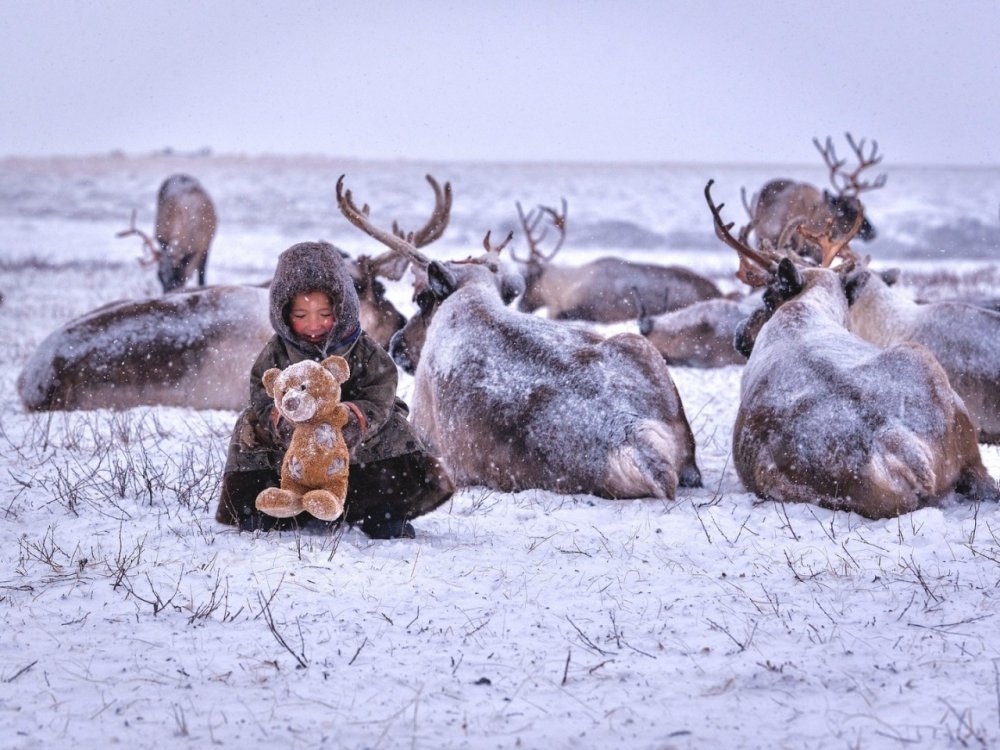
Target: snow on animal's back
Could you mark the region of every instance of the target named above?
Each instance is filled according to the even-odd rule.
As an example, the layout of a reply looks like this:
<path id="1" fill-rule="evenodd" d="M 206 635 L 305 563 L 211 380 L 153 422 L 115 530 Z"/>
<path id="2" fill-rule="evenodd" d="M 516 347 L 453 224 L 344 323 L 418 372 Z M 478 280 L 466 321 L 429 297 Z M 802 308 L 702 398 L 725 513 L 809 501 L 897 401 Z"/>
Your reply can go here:
<path id="1" fill-rule="evenodd" d="M 594 425 L 602 425 L 612 439 L 622 439 L 636 417 L 673 422 L 681 408 L 678 394 L 660 354 L 640 335 L 627 333 L 605 338 L 582 324 L 561 322 L 510 310 L 499 299 L 472 287 L 460 290 L 442 304 L 428 333 L 418 379 L 434 371 L 434 381 L 443 384 L 460 380 L 474 385 L 498 411 L 491 416 L 502 423 L 528 405 L 534 418 L 524 439 L 544 445 L 572 442 L 581 451 L 592 452 Z"/>

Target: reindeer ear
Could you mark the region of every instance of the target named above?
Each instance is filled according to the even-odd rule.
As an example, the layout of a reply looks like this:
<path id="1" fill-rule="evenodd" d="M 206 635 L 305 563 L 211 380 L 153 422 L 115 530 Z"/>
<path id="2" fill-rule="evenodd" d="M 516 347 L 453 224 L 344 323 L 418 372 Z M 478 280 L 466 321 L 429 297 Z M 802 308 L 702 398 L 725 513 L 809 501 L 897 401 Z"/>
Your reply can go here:
<path id="1" fill-rule="evenodd" d="M 386 262 L 383 266 L 379 268 L 379 275 L 391 280 L 396 281 L 400 280 L 409 267 L 410 262 L 407 257 L 400 255 L 395 255 L 392 259 Z"/>
<path id="2" fill-rule="evenodd" d="M 766 308 L 759 308 L 738 324 L 734 333 L 733 345 L 736 350 L 745 357 L 750 358 L 757 336 L 765 323 L 769 320 L 773 311 Z"/>
<path id="3" fill-rule="evenodd" d="M 334 376 L 338 383 L 344 383 L 350 378 L 350 369 L 347 360 L 342 357 L 336 355 L 332 355 L 323 360 L 320 364 Z"/>
<path id="4" fill-rule="evenodd" d="M 871 277 L 871 272 L 863 267 L 847 274 L 842 283 L 849 306 L 854 304 L 861 294 Z"/>
<path id="5" fill-rule="evenodd" d="M 525 291 L 525 282 L 523 276 L 518 273 L 506 273 L 502 275 L 500 290 L 501 297 L 505 305 L 511 303 L 514 299 Z"/>
<path id="6" fill-rule="evenodd" d="M 901 272 L 900 268 L 893 268 L 882 271 L 880 275 L 886 286 L 893 286 L 898 282 Z"/>
<path id="7" fill-rule="evenodd" d="M 785 257 L 780 261 L 777 274 L 778 290 L 783 300 L 787 300 L 800 292 L 803 286 L 803 282 L 800 274 L 797 268 L 789 258 Z"/>
<path id="8" fill-rule="evenodd" d="M 440 299 L 444 299 L 451 295 L 456 289 L 457 283 L 453 273 L 444 265 L 436 261 L 432 261 L 427 268 L 427 277 L 429 286 L 434 295 Z"/>
<path id="9" fill-rule="evenodd" d="M 276 368 L 270 368 L 262 375 L 262 382 L 268 396 L 272 398 L 274 397 L 274 386 L 275 382 L 281 373 L 281 370 Z"/>

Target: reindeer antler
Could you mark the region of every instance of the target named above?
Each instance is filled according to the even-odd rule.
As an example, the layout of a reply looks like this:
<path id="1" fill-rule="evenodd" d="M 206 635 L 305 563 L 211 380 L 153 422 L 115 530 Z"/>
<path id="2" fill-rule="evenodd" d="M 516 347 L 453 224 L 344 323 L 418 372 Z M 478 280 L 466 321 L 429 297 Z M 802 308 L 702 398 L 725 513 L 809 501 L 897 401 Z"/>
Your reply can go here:
<path id="1" fill-rule="evenodd" d="M 859 231 L 864 219 L 863 209 L 859 207 L 856 218 L 850 229 L 841 239 L 835 242 L 831 239 L 833 219 L 827 221 L 825 233 L 814 232 L 807 230 L 805 226 L 799 225 L 797 230 L 800 235 L 817 245 L 821 250 L 822 254 L 821 267 L 829 267 L 838 255 L 842 258 L 843 263 L 853 266 L 857 258 L 848 246 L 850 242 Z"/>
<path id="2" fill-rule="evenodd" d="M 392 229 L 393 234 L 408 241 L 418 248 L 424 247 L 438 239 L 443 233 L 449 222 L 452 203 L 452 189 L 449 181 L 445 183 L 443 190 L 431 174 L 426 174 L 425 178 L 432 188 L 435 198 L 435 205 L 430 218 L 421 229 L 414 232 L 406 233 L 401 229 L 396 221 L 393 222 Z"/>
<path id="3" fill-rule="evenodd" d="M 392 250 L 404 256 L 420 268 L 425 268 L 430 264 L 430 259 L 424 255 L 406 238 L 398 236 L 377 227 L 369 220 L 367 203 L 363 209 L 358 209 L 354 201 L 350 190 L 344 190 L 343 185 L 345 175 L 341 175 L 337 182 L 336 189 L 336 194 L 338 206 L 342 214 L 353 224 L 367 234 Z"/>
<path id="4" fill-rule="evenodd" d="M 873 181 L 863 181 L 859 179 L 862 171 L 881 162 L 883 155 L 877 155 L 878 147 L 877 141 L 872 140 L 870 152 L 865 154 L 866 138 L 856 142 L 850 133 L 845 133 L 846 138 L 858 161 L 858 166 L 851 172 L 847 174 L 840 172 L 846 163 L 846 159 L 838 159 L 831 138 L 827 137 L 825 145 L 821 145 L 817 138 L 813 138 L 813 143 L 822 156 L 830 172 L 830 182 L 839 195 L 856 197 L 859 193 L 884 187 L 888 176 L 882 173 Z"/>
<path id="5" fill-rule="evenodd" d="M 767 285 L 771 279 L 781 257 L 778 253 L 764 248 L 758 251 L 750 247 L 746 240 L 750 231 L 750 224 L 741 230 L 739 239 L 733 237 L 731 233 L 734 223 L 725 224 L 721 216 L 721 211 L 725 204 L 715 204 L 710 194 L 710 189 L 715 180 L 709 180 L 704 189 L 704 194 L 713 217 L 717 237 L 737 252 L 740 260 L 740 266 L 736 277 L 753 288 Z"/>
<path id="6" fill-rule="evenodd" d="M 549 206 L 541 206 L 532 210 L 526 216 L 519 201 L 515 203 L 524 235 L 529 247 L 529 256 L 524 261 L 512 255 L 518 262 L 532 262 L 545 263 L 551 261 L 564 243 L 566 232 L 566 222 L 568 211 L 566 198 L 561 198 L 562 210 L 561 214 Z M 536 234 L 540 222 L 546 216 L 550 217 L 551 223 L 559 232 L 559 237 L 554 247 L 546 254 L 540 250 L 541 243 L 547 235 L 549 227 L 545 227 L 540 234 Z"/>
<path id="7" fill-rule="evenodd" d="M 129 228 L 116 233 L 116 237 L 124 237 L 134 235 L 140 236 L 143 241 L 145 247 L 149 250 L 152 257 L 148 259 L 141 257 L 140 262 L 146 265 L 159 262 L 161 255 L 160 251 L 156 247 L 152 239 L 145 233 L 141 230 L 137 228 L 135 223 L 137 210 L 133 209 Z"/>

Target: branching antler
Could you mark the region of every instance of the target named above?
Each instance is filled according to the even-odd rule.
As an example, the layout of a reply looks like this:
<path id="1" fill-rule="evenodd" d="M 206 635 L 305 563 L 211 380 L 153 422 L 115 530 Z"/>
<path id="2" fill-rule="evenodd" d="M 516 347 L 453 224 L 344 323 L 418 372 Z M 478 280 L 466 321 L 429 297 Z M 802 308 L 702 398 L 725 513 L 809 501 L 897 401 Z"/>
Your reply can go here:
<path id="1" fill-rule="evenodd" d="M 837 256 L 841 257 L 844 264 L 853 265 L 858 259 L 848 246 L 850 242 L 861 228 L 864 218 L 863 209 L 859 208 L 856 218 L 847 234 L 837 241 L 832 240 L 832 219 L 828 221 L 825 231 L 821 233 L 808 230 L 805 226 L 799 225 L 797 230 L 800 235 L 819 247 L 822 254 L 821 267 L 829 267 Z"/>
<path id="2" fill-rule="evenodd" d="M 140 257 L 140 262 L 146 265 L 159 262 L 161 254 L 152 239 L 145 233 L 141 230 L 137 228 L 135 223 L 137 210 L 133 209 L 129 228 L 116 233 L 116 237 L 124 237 L 134 235 L 138 235 L 143 241 L 144 245 L 150 252 L 151 258 Z"/>
<path id="3" fill-rule="evenodd" d="M 813 143 L 822 156 L 830 172 L 830 182 L 839 195 L 857 197 L 860 193 L 884 187 L 888 176 L 883 173 L 873 181 L 860 181 L 861 172 L 881 162 L 883 156 L 878 154 L 878 142 L 872 139 L 870 152 L 865 154 L 866 138 L 856 142 L 850 133 L 845 133 L 846 138 L 859 163 L 852 173 L 841 173 L 847 159 L 838 159 L 830 136 L 822 146 L 817 138 L 813 138 Z"/>
<path id="4" fill-rule="evenodd" d="M 725 204 L 715 204 L 710 194 L 710 189 L 715 180 L 709 180 L 704 189 L 704 194 L 714 219 L 715 231 L 718 238 L 737 252 L 740 260 L 740 265 L 737 275 L 740 280 L 752 287 L 766 286 L 771 280 L 781 256 L 777 253 L 763 248 L 759 251 L 752 248 L 746 241 L 750 231 L 750 224 L 741 230 L 739 240 L 730 233 L 735 223 L 725 224 L 721 216 L 721 211 Z"/>
<path id="5" fill-rule="evenodd" d="M 407 259 L 422 269 L 426 269 L 430 262 L 429 258 L 421 253 L 409 239 L 401 237 L 377 227 L 369 220 L 367 203 L 362 210 L 356 207 L 350 190 L 344 190 L 343 184 L 345 175 L 341 175 L 337 182 L 336 189 L 336 196 L 339 209 L 348 221 L 376 240 Z"/>
<path id="6" fill-rule="evenodd" d="M 452 203 L 452 190 L 450 182 L 446 182 L 443 189 L 432 175 L 428 174 L 424 177 L 432 187 L 435 197 L 435 205 L 431 217 L 421 229 L 415 232 L 405 233 L 394 220 L 392 227 L 393 234 L 408 241 L 416 247 L 421 248 L 437 240 L 443 233 L 449 222 Z"/>
<path id="7" fill-rule="evenodd" d="M 529 247 L 529 257 L 523 260 L 514 256 L 518 262 L 527 262 L 546 263 L 552 260 L 564 242 L 566 233 L 566 222 L 568 211 L 566 198 L 561 198 L 562 212 L 560 213 L 551 207 L 541 206 L 525 214 L 520 203 L 516 201 L 516 206 L 522 229 Z M 549 227 L 547 226 L 538 234 L 538 227 L 542 219 L 547 216 L 551 220 L 551 225 L 555 227 L 559 234 L 558 240 L 553 248 L 546 254 L 540 250 L 541 243 L 547 235 Z"/>

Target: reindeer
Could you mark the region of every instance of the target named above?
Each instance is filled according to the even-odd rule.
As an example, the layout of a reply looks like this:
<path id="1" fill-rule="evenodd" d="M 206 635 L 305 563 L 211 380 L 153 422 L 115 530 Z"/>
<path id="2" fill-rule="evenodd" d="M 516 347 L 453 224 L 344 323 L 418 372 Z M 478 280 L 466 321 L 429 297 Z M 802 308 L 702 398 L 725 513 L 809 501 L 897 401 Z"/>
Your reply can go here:
<path id="1" fill-rule="evenodd" d="M 146 263 L 158 263 L 158 277 L 165 293 L 183 287 L 196 268 L 199 286 L 205 286 L 205 274 L 209 248 L 215 234 L 217 223 L 215 208 L 208 194 L 196 179 L 185 174 L 178 174 L 168 177 L 162 184 L 158 192 L 155 234 L 157 246 L 149 236 L 135 226 L 136 212 L 133 210 L 130 227 L 117 233 L 118 237 L 138 235 L 152 256 Z"/>
<path id="2" fill-rule="evenodd" d="M 733 341 L 737 327 L 756 309 L 760 301 L 757 296 L 734 298 L 728 296 L 697 302 L 681 309 L 653 315 L 643 315 L 639 320 L 639 333 L 649 340 L 660 353 L 668 365 L 702 368 L 713 368 L 736 364 L 745 364 L 747 358 L 735 349 Z"/>
<path id="3" fill-rule="evenodd" d="M 17 390 L 27 410 L 126 409 L 141 405 L 179 406 L 202 409 L 243 409 L 249 396 L 247 373 L 273 331 L 269 318 L 268 291 L 261 287 L 219 286 L 145 299 L 113 302 L 73 320 L 44 339 L 18 377 Z"/>
<path id="4" fill-rule="evenodd" d="M 733 435 L 733 459 L 742 484 L 760 497 L 783 502 L 811 502 L 827 508 L 849 510 L 870 518 L 893 517 L 937 502 L 955 492 L 975 501 L 1000 499 L 1000 493 L 982 463 L 972 419 L 935 357 L 924 347 L 910 342 L 881 349 L 847 330 L 849 314 L 845 278 L 853 263 L 843 261 L 838 272 L 829 268 L 837 256 L 849 256 L 848 242 L 861 227 L 861 213 L 848 233 L 836 240 L 803 230 L 822 251 L 820 266 L 802 269 L 775 250 L 757 251 L 734 237 L 710 195 L 711 180 L 704 191 L 720 239 L 739 253 L 740 279 L 754 286 L 765 286 L 764 307 L 737 332 L 737 345 L 748 358 L 741 381 L 741 398 Z"/>
<path id="5" fill-rule="evenodd" d="M 859 164 L 850 174 L 843 171 L 846 160 L 838 159 L 831 137 L 823 145 L 814 137 L 813 142 L 829 170 L 831 184 L 837 193 L 819 189 L 810 184 L 786 179 L 776 179 L 768 182 L 747 203 L 744 192 L 744 202 L 760 246 L 766 245 L 782 252 L 790 251 L 811 260 L 818 260 L 818 250 L 798 232 L 798 226 L 804 226 L 809 233 L 826 231 L 828 222 L 832 221 L 832 237 L 837 238 L 844 236 L 859 215 L 863 217 L 857 236 L 865 242 L 875 238 L 877 232 L 865 216 L 860 198 L 861 193 L 884 187 L 887 178 L 884 173 L 871 182 L 861 180 L 861 172 L 881 162 L 877 142 L 872 140 L 871 148 L 866 153 L 866 139 L 856 142 L 848 132 L 846 138 Z"/>
<path id="6" fill-rule="evenodd" d="M 360 321 L 363 329 L 377 340 L 387 350 L 392 336 L 407 320 L 386 297 L 385 287 L 377 277 L 399 282 L 409 266 L 409 259 L 391 250 L 376 257 L 362 255 L 352 260 L 344 252 L 360 302 Z M 429 173 L 425 177 L 434 192 L 435 204 L 431 215 L 427 222 L 417 232 L 407 232 L 399 227 L 398 222 L 393 222 L 393 233 L 400 237 L 409 239 L 415 247 L 422 248 L 437 240 L 444 232 L 449 222 L 452 203 L 452 190 L 450 182 L 445 182 L 443 189 Z"/>
<path id="7" fill-rule="evenodd" d="M 979 442 L 1000 443 L 1000 347 L 1000 313 L 960 301 L 942 301 L 919 304 L 891 285 L 892 280 L 863 266 L 847 278 L 846 290 L 850 304 L 848 327 L 852 332 L 876 345 L 886 347 L 912 341 L 923 345 L 934 355 L 947 374 L 952 387 L 963 400 L 977 427 Z"/>
<path id="8" fill-rule="evenodd" d="M 525 280 L 525 290 L 518 305 L 520 312 L 532 312 L 543 306 L 547 307 L 549 318 L 583 320 L 606 323 L 637 318 L 641 309 L 652 315 L 681 308 L 698 301 L 722 296 L 720 290 L 709 280 L 685 268 L 636 263 L 613 257 L 601 258 L 579 267 L 559 266 L 551 262 L 565 240 L 567 205 L 563 198 L 561 213 L 544 205 L 525 214 L 519 201 L 516 205 L 523 234 L 529 248 L 529 254 L 523 258 L 513 257 L 518 262 Z M 555 246 L 546 253 L 540 249 L 549 228 L 538 229 L 543 218 L 547 218 L 559 233 Z"/>
<path id="9" fill-rule="evenodd" d="M 142 405 L 163 405 L 205 409 L 243 409 L 248 396 L 245 377 L 263 346 L 272 335 L 267 288 L 248 286 L 212 286 L 157 298 L 117 301 L 74 319 L 47 337 L 39 346 L 19 376 L 17 386 L 23 405 L 30 410 L 126 409 Z M 353 261 L 343 253 L 359 294 L 361 325 L 387 349 L 391 335 L 406 321 L 384 296 L 384 288 L 376 276 L 399 280 L 409 262 L 393 252 L 374 258 L 362 256 Z M 423 228 L 409 236 L 422 246 L 436 240 L 447 225 L 451 202 L 451 187 L 446 183 L 443 190 L 428 176 L 436 197 L 435 213 Z"/>
<path id="10" fill-rule="evenodd" d="M 677 486 L 701 486 L 693 437 L 676 389 L 660 356 L 639 335 L 623 334 L 605 339 L 591 332 L 509 309 L 507 305 L 524 288 L 519 276 L 503 274 L 498 255 L 512 237 L 494 247 L 487 232 L 483 256 L 462 262 L 432 262 L 406 239 L 376 227 L 354 203 L 350 191 L 343 191 L 343 175 L 337 183 L 338 204 L 345 217 L 355 226 L 402 255 L 423 271 L 427 286 L 417 295 L 420 309 L 394 337 L 389 353 L 416 369 L 410 415 L 419 437 L 441 457 L 458 484 L 479 484 L 510 492 L 536 488 L 566 493 L 582 492 L 610 498 L 649 497 L 674 498 Z"/>

